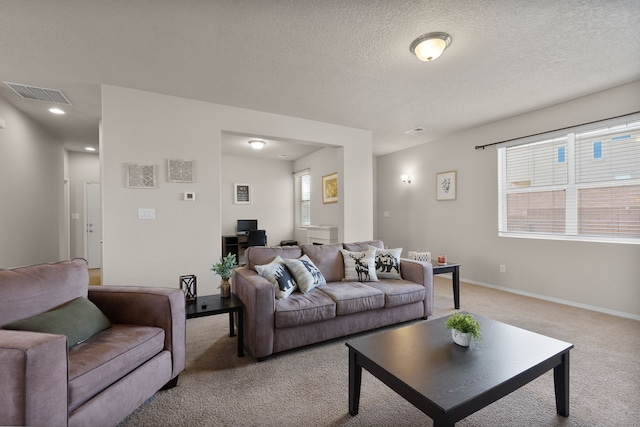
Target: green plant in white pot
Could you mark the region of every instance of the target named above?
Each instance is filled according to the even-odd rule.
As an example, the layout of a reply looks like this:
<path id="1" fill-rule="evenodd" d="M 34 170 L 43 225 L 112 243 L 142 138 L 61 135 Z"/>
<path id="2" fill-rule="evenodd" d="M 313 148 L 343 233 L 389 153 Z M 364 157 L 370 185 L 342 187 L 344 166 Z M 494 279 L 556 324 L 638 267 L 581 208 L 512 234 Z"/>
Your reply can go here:
<path id="1" fill-rule="evenodd" d="M 233 270 L 238 266 L 237 262 L 236 255 L 229 252 L 225 257 L 221 257 L 219 261 L 212 265 L 211 271 L 220 276 L 222 280 L 219 287 L 221 290 L 221 297 L 225 298 L 230 297 L 230 285 L 229 280 L 233 273 Z"/>
<path id="2" fill-rule="evenodd" d="M 455 343 L 462 346 L 469 346 L 472 339 L 478 342 L 482 341 L 481 330 L 481 325 L 471 314 L 465 313 L 455 313 L 447 319 L 446 324 L 447 329 L 452 329 L 452 337 Z"/>

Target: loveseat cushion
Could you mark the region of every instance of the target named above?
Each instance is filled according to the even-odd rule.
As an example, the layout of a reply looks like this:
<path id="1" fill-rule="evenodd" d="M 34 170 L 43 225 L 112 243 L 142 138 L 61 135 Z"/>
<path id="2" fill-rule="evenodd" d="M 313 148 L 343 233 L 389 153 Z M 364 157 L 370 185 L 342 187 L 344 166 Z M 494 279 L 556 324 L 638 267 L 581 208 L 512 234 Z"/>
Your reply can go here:
<path id="1" fill-rule="evenodd" d="M 351 243 L 343 243 L 343 249 L 351 251 L 365 251 L 369 249 L 369 246 L 371 246 L 382 249 L 384 248 L 384 243 L 380 240 L 372 240 L 368 241 L 364 241 Z"/>
<path id="2" fill-rule="evenodd" d="M 273 260 L 276 256 L 280 256 L 284 259 L 293 258 L 293 259 L 298 258 L 302 255 L 302 249 L 298 246 L 274 247 L 266 247 L 255 246 L 249 247 L 245 250 L 245 257 L 249 268 L 255 271 L 255 266 L 267 264 Z"/>
<path id="3" fill-rule="evenodd" d="M 333 282 L 321 287 L 316 290 L 325 294 L 331 298 L 336 303 L 336 315 L 345 315 L 384 307 L 385 301 L 385 296 L 383 292 L 368 285 L 358 282 Z"/>
<path id="4" fill-rule="evenodd" d="M 425 286 L 404 280 L 390 280 L 386 279 L 378 282 L 373 282 L 367 283 L 367 285 L 383 292 L 385 300 L 384 307 L 393 307 L 408 304 L 415 302 L 424 301 L 426 293 Z"/>
<path id="5" fill-rule="evenodd" d="M 308 256 L 324 276 L 327 282 L 334 282 L 341 281 L 344 276 L 344 266 L 342 256 L 340 250 L 344 247 L 339 242 L 338 244 L 318 245 L 306 244 L 301 246 L 303 253 Z"/>
<path id="6" fill-rule="evenodd" d="M 286 299 L 276 300 L 275 305 L 275 324 L 276 328 L 284 328 L 309 323 L 318 322 L 336 317 L 336 305 L 334 301 L 325 294 L 319 291 L 319 288 L 311 292 L 307 293 L 294 292 Z"/>
<path id="7" fill-rule="evenodd" d="M 108 318 L 101 312 L 99 308 L 85 297 L 79 297 L 61 306 L 51 310 L 28 318 L 13 322 L 3 326 L 3 329 L 28 331 L 62 335 L 67 336 L 67 347 L 69 348 L 87 339 L 102 330 L 108 328 L 111 324 Z"/>
<path id="8" fill-rule="evenodd" d="M 105 329 L 82 343 L 69 349 L 69 408 L 70 412 L 162 351 L 164 347 L 165 334 L 163 329 L 155 327 L 119 324 L 114 324 L 111 328 Z"/>

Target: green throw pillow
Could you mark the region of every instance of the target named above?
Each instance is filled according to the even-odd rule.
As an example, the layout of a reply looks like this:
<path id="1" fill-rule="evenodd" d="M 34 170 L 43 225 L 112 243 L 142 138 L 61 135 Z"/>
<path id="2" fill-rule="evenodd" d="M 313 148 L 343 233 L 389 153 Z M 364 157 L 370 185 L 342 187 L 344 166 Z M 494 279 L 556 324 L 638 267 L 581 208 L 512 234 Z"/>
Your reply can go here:
<path id="1" fill-rule="evenodd" d="M 14 322 L 3 326 L 3 329 L 29 331 L 63 335 L 67 336 L 67 344 L 69 348 L 85 340 L 100 331 L 110 327 L 111 323 L 98 307 L 86 298 L 79 297 L 64 305 L 44 313 L 25 319 Z"/>

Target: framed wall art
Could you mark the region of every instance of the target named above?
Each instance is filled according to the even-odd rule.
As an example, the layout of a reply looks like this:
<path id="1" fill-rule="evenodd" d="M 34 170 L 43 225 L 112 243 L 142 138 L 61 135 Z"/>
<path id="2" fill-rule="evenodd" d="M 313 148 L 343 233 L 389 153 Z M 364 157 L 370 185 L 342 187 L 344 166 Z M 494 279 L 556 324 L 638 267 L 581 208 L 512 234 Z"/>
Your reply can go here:
<path id="1" fill-rule="evenodd" d="M 338 178 L 337 171 L 328 175 L 322 176 L 322 196 L 323 204 L 336 203 L 338 202 Z"/>
<path id="2" fill-rule="evenodd" d="M 129 164 L 125 164 L 126 172 L 126 188 L 152 189 L 157 187 L 157 175 L 158 165 L 146 165 L 127 163 Z"/>
<path id="3" fill-rule="evenodd" d="M 234 204 L 252 204 L 251 192 L 251 188 L 250 184 L 234 183 Z"/>
<path id="4" fill-rule="evenodd" d="M 456 188 L 457 184 L 456 179 L 456 171 L 450 171 L 446 172 L 436 173 L 436 199 L 440 201 L 441 200 L 456 200 Z"/>
<path id="5" fill-rule="evenodd" d="M 167 159 L 167 176 L 168 182 L 181 183 L 190 183 L 195 182 L 195 163 L 193 160 L 175 159 Z"/>

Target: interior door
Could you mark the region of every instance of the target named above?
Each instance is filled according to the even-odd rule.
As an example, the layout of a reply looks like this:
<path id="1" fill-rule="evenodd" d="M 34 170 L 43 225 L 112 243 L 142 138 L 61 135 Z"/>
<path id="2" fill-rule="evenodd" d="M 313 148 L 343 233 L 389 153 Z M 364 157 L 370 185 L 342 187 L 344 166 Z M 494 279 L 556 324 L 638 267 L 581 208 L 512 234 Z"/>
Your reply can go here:
<path id="1" fill-rule="evenodd" d="M 85 189 L 85 253 L 84 255 L 88 263 L 89 268 L 101 268 L 102 246 L 101 215 L 101 187 L 99 182 L 86 182 Z"/>

